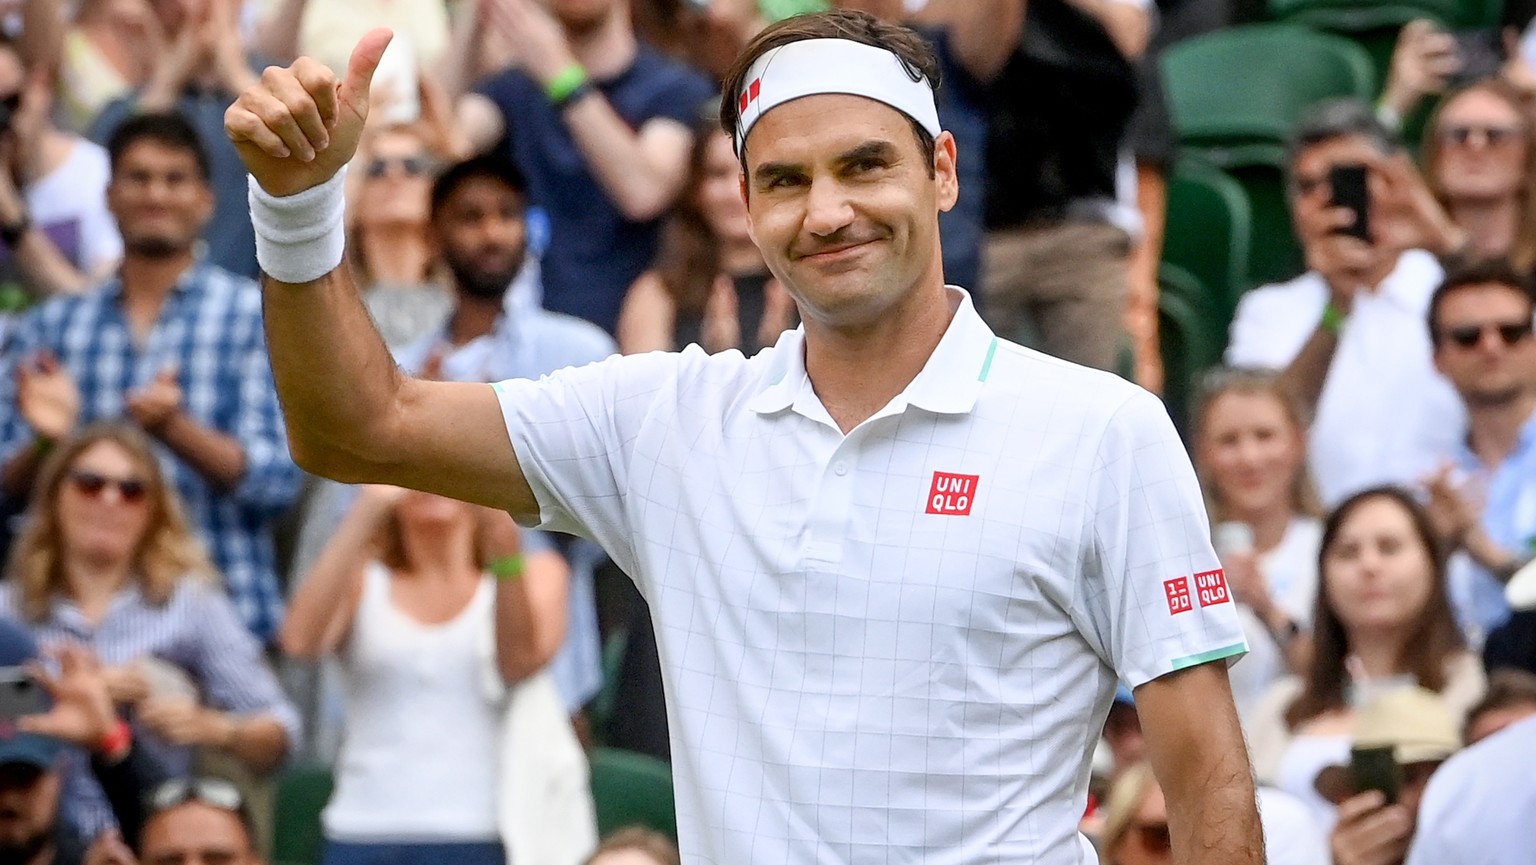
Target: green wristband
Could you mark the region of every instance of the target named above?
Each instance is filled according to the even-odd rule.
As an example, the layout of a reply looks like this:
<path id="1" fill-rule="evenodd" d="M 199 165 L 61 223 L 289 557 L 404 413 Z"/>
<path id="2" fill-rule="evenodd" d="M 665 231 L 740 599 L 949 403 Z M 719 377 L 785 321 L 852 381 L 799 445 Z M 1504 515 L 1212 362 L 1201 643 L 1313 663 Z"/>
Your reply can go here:
<path id="1" fill-rule="evenodd" d="M 546 97 L 553 105 L 560 106 L 566 102 L 589 81 L 588 73 L 580 63 L 572 63 L 553 76 L 544 88 Z"/>
<path id="2" fill-rule="evenodd" d="M 1339 334 L 1347 319 L 1347 315 L 1339 309 L 1330 301 L 1325 307 L 1322 316 L 1321 327 L 1333 334 Z"/>
<path id="3" fill-rule="evenodd" d="M 509 555 L 493 560 L 486 568 L 497 580 L 512 580 L 520 578 L 523 573 L 523 559 L 521 555 Z"/>

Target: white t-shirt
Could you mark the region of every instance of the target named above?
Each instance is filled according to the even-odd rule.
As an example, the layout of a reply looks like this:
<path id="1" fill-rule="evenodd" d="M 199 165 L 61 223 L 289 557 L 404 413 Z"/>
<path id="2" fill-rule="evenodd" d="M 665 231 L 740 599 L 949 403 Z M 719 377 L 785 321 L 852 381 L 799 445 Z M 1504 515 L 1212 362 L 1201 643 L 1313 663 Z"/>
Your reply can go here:
<path id="1" fill-rule="evenodd" d="M 1331 507 L 1355 491 L 1385 483 L 1415 485 L 1443 461 L 1467 427 L 1463 404 L 1451 385 L 1434 368 L 1426 318 L 1430 297 L 1444 275 L 1439 263 L 1427 252 L 1415 250 L 1404 253 L 1376 291 L 1359 293 L 1342 331 L 1311 426 L 1309 453 L 1312 471 L 1324 503 Z M 1235 315 L 1225 361 L 1234 366 L 1284 368 L 1292 362 L 1317 328 L 1330 295 L 1325 279 L 1313 271 L 1288 282 L 1261 287 L 1244 295 Z"/>
<path id="2" fill-rule="evenodd" d="M 24 194 L 32 220 L 53 241 L 65 258 L 88 276 L 98 275 L 123 257 L 123 244 L 116 222 L 106 205 L 106 190 L 110 177 L 109 157 L 104 147 L 80 138 L 75 143 L 67 159 L 56 169 L 27 187 Z"/>
<path id="3" fill-rule="evenodd" d="M 1516 723 L 1448 760 L 1432 777 L 1422 799 L 1414 842 L 1406 865 L 1528 865 L 1536 861 L 1536 772 L 1536 716 Z"/>
<path id="4" fill-rule="evenodd" d="M 893 862 L 1066 865 L 1091 862 L 1076 829 L 1086 804 L 1090 756 L 1120 674 L 1132 687 L 1186 666 L 1239 656 L 1245 648 L 1210 539 L 1198 484 L 1166 412 L 1154 397 L 1113 375 L 1065 363 L 996 338 L 960 290 L 950 289 L 957 314 L 923 370 L 900 395 L 845 437 L 816 396 L 804 368 L 802 329 L 748 360 L 738 352 L 637 355 L 496 386 L 513 445 L 539 503 L 543 527 L 593 537 L 635 579 L 652 610 L 667 696 L 681 848 L 687 863 Z"/>
<path id="5" fill-rule="evenodd" d="M 1298 516 L 1292 519 L 1279 544 L 1259 557 L 1259 564 L 1275 603 L 1304 630 L 1310 627 L 1318 580 L 1318 560 L 1322 531 L 1321 523 L 1316 519 Z M 1249 714 L 1274 683 L 1288 673 L 1284 652 L 1255 614 L 1246 607 L 1240 607 L 1239 614 L 1250 651 L 1229 672 L 1234 697 L 1241 715 Z"/>

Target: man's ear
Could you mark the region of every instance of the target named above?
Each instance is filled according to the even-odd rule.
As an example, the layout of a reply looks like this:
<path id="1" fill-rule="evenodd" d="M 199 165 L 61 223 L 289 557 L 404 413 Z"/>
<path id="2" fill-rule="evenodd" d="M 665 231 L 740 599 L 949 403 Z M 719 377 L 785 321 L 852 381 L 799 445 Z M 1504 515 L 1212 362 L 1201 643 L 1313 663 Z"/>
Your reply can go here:
<path id="1" fill-rule="evenodd" d="M 953 133 L 943 130 L 935 141 L 934 158 L 934 175 L 937 185 L 938 206 L 940 210 L 946 212 L 952 209 L 958 201 L 959 190 L 957 146 Z"/>
<path id="2" fill-rule="evenodd" d="M 753 243 L 757 245 L 754 222 L 751 207 L 749 186 L 745 167 L 744 165 L 739 176 L 739 188 L 746 210 L 748 234 Z"/>

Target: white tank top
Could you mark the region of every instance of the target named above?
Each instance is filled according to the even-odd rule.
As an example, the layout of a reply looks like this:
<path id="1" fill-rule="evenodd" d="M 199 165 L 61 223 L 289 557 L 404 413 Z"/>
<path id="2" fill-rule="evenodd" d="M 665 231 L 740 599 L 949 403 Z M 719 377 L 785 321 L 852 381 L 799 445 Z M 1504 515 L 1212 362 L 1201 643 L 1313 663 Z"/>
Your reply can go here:
<path id="1" fill-rule="evenodd" d="M 365 570 L 363 591 L 351 631 L 338 656 L 347 703 L 344 737 L 336 768 L 336 789 L 321 818 L 328 838 L 346 842 L 489 841 L 497 839 L 495 804 L 499 705 L 486 699 L 482 685 L 487 665 L 492 664 L 484 634 L 492 625 L 494 588 L 486 577 L 467 606 L 452 620 L 427 626 L 402 613 L 390 600 L 388 569 L 372 562 Z"/>

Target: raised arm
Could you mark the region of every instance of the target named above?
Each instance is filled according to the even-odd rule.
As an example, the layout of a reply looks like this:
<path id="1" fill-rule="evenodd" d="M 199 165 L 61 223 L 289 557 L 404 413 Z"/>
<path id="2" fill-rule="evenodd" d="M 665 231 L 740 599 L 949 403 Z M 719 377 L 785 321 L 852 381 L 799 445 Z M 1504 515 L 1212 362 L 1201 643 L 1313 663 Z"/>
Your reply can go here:
<path id="1" fill-rule="evenodd" d="M 279 643 L 286 656 L 304 660 L 317 660 L 335 650 L 345 639 L 350 630 L 361 595 L 364 568 L 369 558 L 377 553 L 371 548 L 374 537 L 385 523 L 403 488 L 370 484 L 362 488 L 356 500 L 300 583 L 292 599 L 279 636 Z"/>
<path id="2" fill-rule="evenodd" d="M 988 82 L 1000 72 L 1019 43 L 1027 4 L 1025 0 L 932 0 L 917 17 L 919 21 L 938 25 L 947 29 L 951 46 L 957 58 L 971 76 L 982 82 Z"/>
<path id="3" fill-rule="evenodd" d="M 1167 800 L 1175 861 L 1189 865 L 1261 865 L 1265 860 L 1253 776 L 1230 690 L 1224 660 L 1183 669 L 1149 681 L 1136 689 L 1135 698 L 1152 767 Z"/>
<path id="4" fill-rule="evenodd" d="M 519 514 L 535 513 L 537 506 L 509 440 L 496 395 L 488 384 L 417 381 L 400 374 L 368 314 L 347 268 L 342 263 L 342 167 L 353 157 L 366 116 L 369 83 L 391 34 L 378 28 L 359 41 L 343 81 L 319 62 L 303 57 L 286 69 L 268 68 L 258 83 L 242 93 L 226 114 L 226 129 L 253 180 L 252 208 L 264 278 L 264 321 L 274 375 L 296 462 L 308 471 L 348 482 L 387 483 L 435 492 Z"/>

